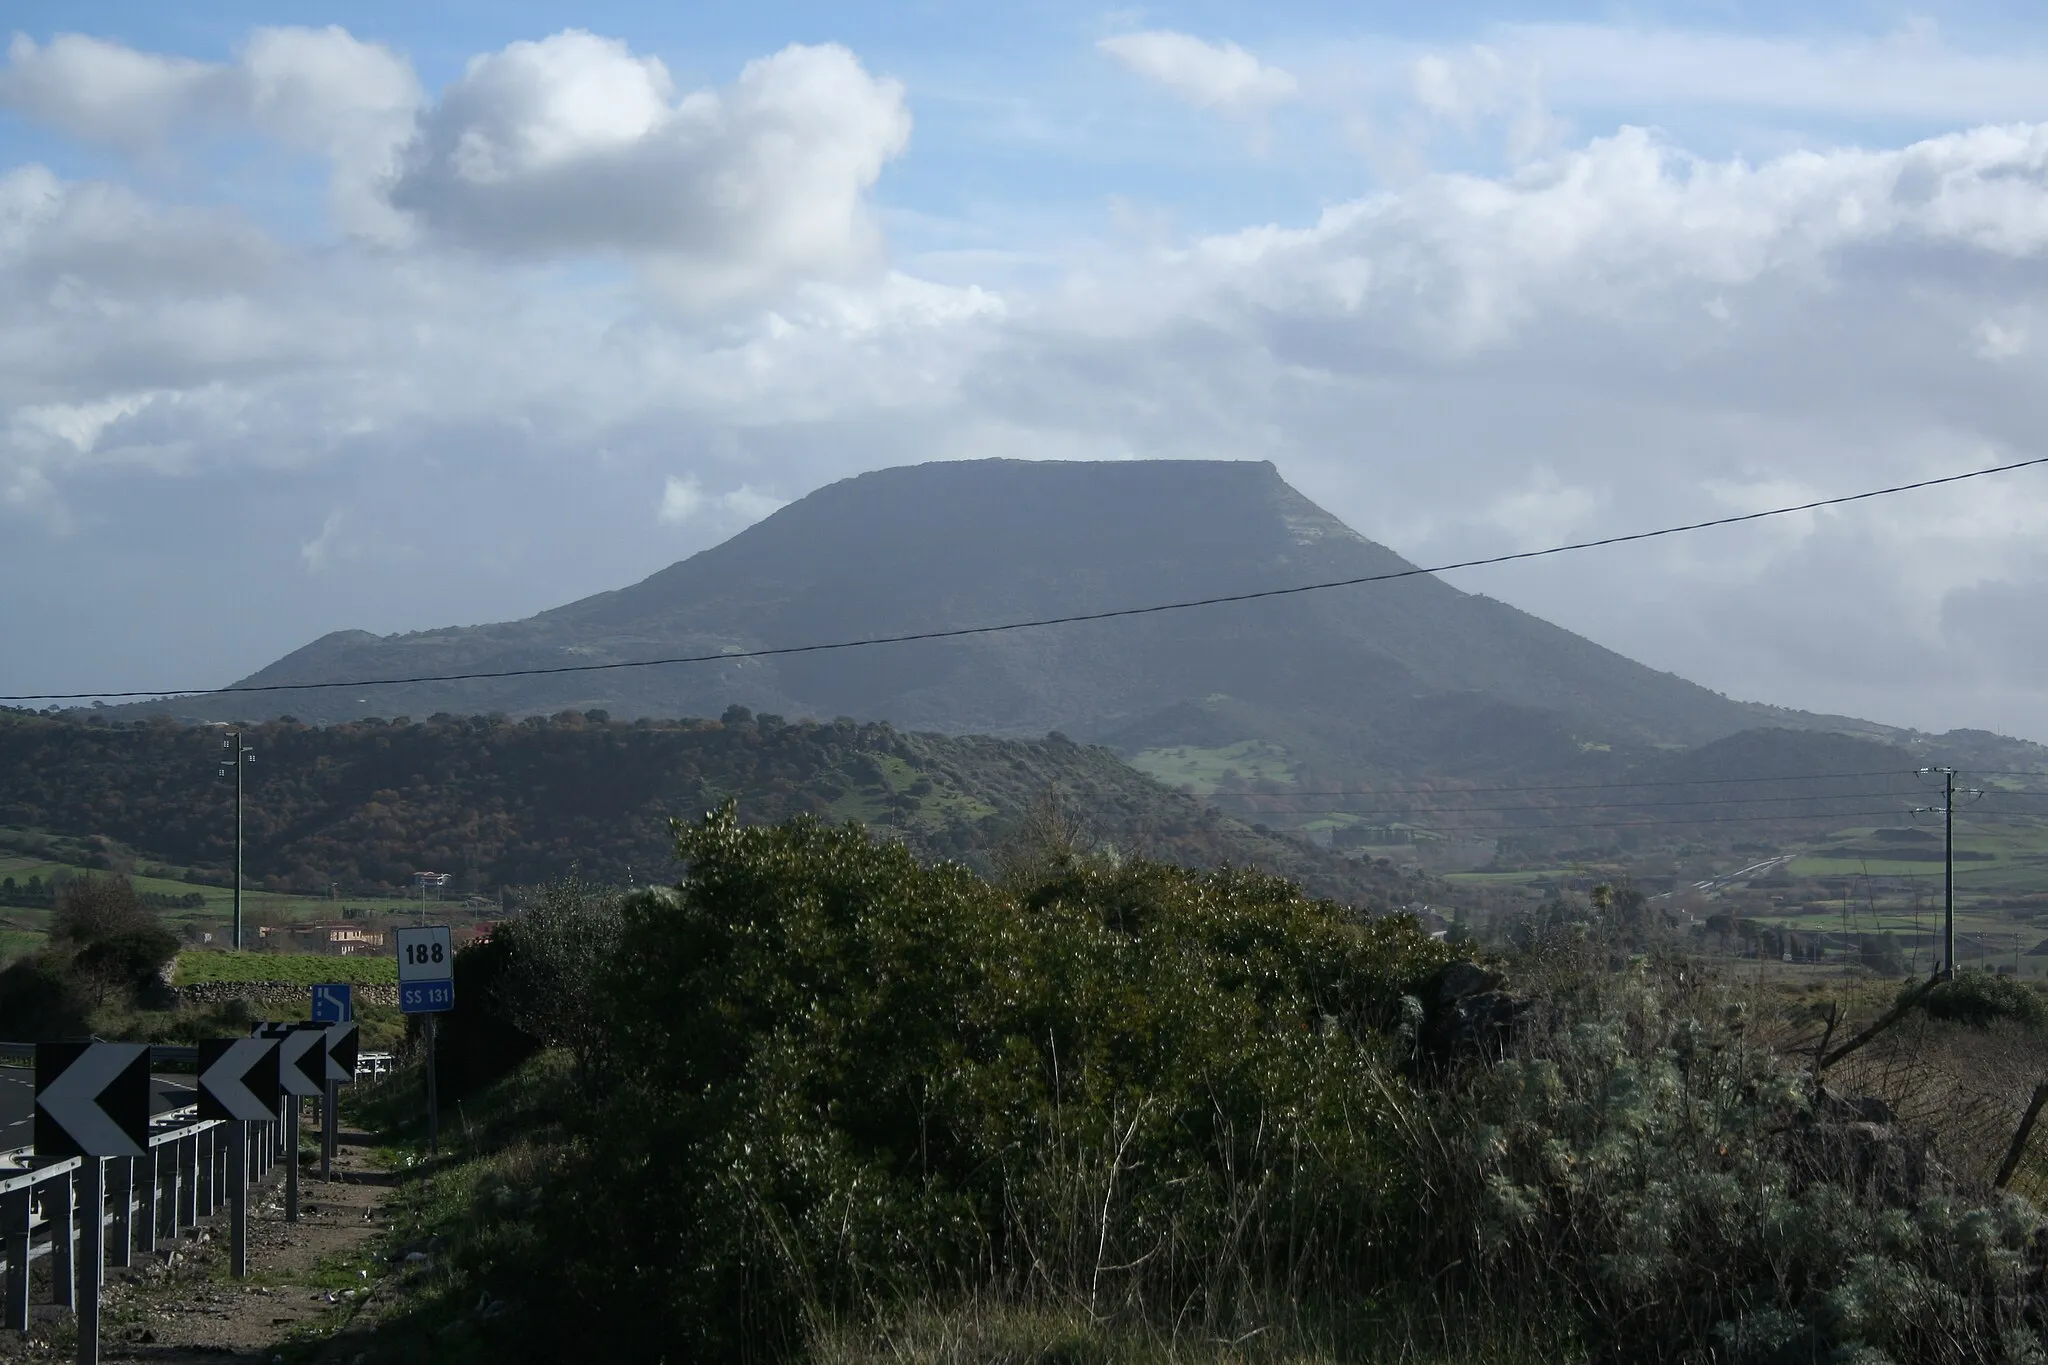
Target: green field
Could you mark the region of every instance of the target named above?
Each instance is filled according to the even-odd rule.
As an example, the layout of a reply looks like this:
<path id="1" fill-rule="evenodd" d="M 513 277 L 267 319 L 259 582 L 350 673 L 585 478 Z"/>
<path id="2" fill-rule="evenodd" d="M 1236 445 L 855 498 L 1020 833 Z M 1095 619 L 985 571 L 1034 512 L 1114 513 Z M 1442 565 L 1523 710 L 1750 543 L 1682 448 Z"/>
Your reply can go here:
<path id="1" fill-rule="evenodd" d="M 173 979 L 175 985 L 190 985 L 204 982 L 313 984 L 327 982 L 345 982 L 362 985 L 397 984 L 396 956 L 293 954 L 280 954 L 220 951 L 189 951 L 178 954 Z"/>
<path id="2" fill-rule="evenodd" d="M 328 897 L 244 889 L 243 906 L 245 924 L 270 923 L 282 924 L 340 918 L 344 909 L 354 907 L 382 915 L 405 914 L 418 908 L 418 901 L 406 896 L 376 897 L 351 896 L 336 900 Z M 138 892 L 180 896 L 196 892 L 206 897 L 202 907 L 163 910 L 160 918 L 175 930 L 195 922 L 224 924 L 232 918 L 234 896 L 231 889 L 164 878 L 129 874 L 128 879 Z M 0 853 L 0 877 L 12 877 L 21 884 L 33 875 L 47 882 L 57 875 L 76 876 L 91 875 L 91 869 L 21 854 Z M 17 918 L 38 912 L 0 906 L 0 918 Z M 445 903 L 434 903 L 437 910 L 447 910 Z"/>
<path id="3" fill-rule="evenodd" d="M 1233 773 L 1247 782 L 1271 781 L 1294 786 L 1298 773 L 1284 747 L 1260 741 L 1244 741 L 1224 747 L 1211 749 L 1183 746 L 1146 750 L 1129 759 L 1130 765 L 1163 783 L 1205 796 L 1218 791 L 1227 774 Z"/>
<path id="4" fill-rule="evenodd" d="M 10 961 L 16 957 L 39 950 L 46 942 L 46 935 L 38 931 L 12 928 L 0 928 L 0 964 Z"/>
<path id="5" fill-rule="evenodd" d="M 2048 893 L 2048 827 L 2030 822 L 1984 822 L 1959 820 L 1955 841 L 1958 897 L 1979 898 Z M 1880 856 L 1887 851 L 1872 828 L 1835 831 L 1790 864 L 1786 871 L 1793 877 L 1835 877 L 1908 878 L 1938 892 L 1944 878 L 1939 830 L 1926 831 L 1935 837 L 1912 845 L 1927 856 L 1910 860 Z"/>

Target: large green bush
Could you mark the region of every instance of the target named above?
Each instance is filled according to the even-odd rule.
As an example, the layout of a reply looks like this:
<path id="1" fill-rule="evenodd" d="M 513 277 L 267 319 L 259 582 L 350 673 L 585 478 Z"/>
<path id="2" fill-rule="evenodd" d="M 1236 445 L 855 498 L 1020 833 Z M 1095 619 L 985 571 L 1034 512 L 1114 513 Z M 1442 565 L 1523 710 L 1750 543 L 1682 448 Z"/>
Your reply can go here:
<path id="1" fill-rule="evenodd" d="M 1375 1029 L 1399 1020 L 1402 989 L 1439 968 L 1447 954 L 1404 917 L 1363 924 L 1275 879 L 1240 870 L 1199 874 L 1154 864 L 1064 870 L 1024 890 L 995 888 L 957 865 L 923 866 L 899 846 L 805 820 L 774 828 L 743 828 L 728 809 L 678 833 L 689 874 L 678 896 L 626 900 L 618 950 L 595 995 L 615 1043 L 608 1098 L 591 1120 L 552 1229 L 579 1298 L 616 1358 L 732 1353 L 794 1343 L 808 1313 L 855 1314 L 915 1292 L 988 1283 L 1078 1296 L 1103 1313 L 1143 1302 L 1227 1318 L 1237 1296 L 1301 1284 L 1349 1258 L 1386 1255 L 1373 1239 L 1413 1193 L 1389 1101 L 1391 1046 Z"/>
<path id="2" fill-rule="evenodd" d="M 521 1304 L 494 1327 L 496 1346 L 529 1359 L 773 1359 L 957 1311 L 1046 1307 L 1129 1341 L 1294 1343 L 1274 1350 L 1335 1359 L 1418 1303 L 1443 1316 L 1442 1338 L 1567 1345 L 1574 1359 L 1695 1365 L 2042 1362 L 2048 1234 L 2032 1207 L 1950 1176 L 1920 1137 L 1815 1087 L 1810 1062 L 1762 1044 L 1741 999 L 1666 949 L 1659 927 L 1626 892 L 1530 916 L 1505 967 L 1515 999 L 1493 995 L 1491 973 L 1440 973 L 1449 953 L 1401 916 L 1366 920 L 1258 873 L 1090 863 L 1078 854 L 1018 862 L 1000 885 L 841 826 L 741 827 L 729 809 L 677 832 L 688 875 L 677 890 L 597 897 L 570 889 L 527 930 L 504 936 L 504 980 L 557 981 L 564 1008 L 533 1015 L 532 1028 L 580 1063 L 561 1067 L 565 1145 L 536 1187 L 480 1196 L 470 1281 Z M 1424 1063 L 1417 1046 L 1457 1021 L 1518 1020 L 1511 1037 Z"/>
<path id="3" fill-rule="evenodd" d="M 2048 1026 L 2048 1001 L 2030 985 L 2011 976 L 2003 976 L 1979 969 L 1964 969 L 1949 980 L 1934 985 L 1921 999 L 1919 1006 L 1929 1017 L 1985 1028 L 2003 1019 L 2037 1027 Z M 1901 992 L 1902 1000 L 1910 993 L 1910 988 Z"/>

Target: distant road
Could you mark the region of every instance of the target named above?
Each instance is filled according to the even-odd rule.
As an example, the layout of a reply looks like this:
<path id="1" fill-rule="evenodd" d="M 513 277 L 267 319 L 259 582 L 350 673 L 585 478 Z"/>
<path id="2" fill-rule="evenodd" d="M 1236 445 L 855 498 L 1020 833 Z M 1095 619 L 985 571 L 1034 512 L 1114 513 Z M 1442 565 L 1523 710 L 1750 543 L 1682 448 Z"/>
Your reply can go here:
<path id="1" fill-rule="evenodd" d="M 0 1067 L 0 1150 L 29 1146 L 32 1140 L 33 1094 L 33 1071 L 18 1067 Z M 195 1103 L 196 1090 L 187 1082 L 153 1077 L 152 1113 L 161 1113 Z"/>
<path id="2" fill-rule="evenodd" d="M 1774 857 L 1752 864 L 1730 873 L 1719 875 L 1693 883 L 1689 889 L 1711 895 L 1726 886 L 1761 874 L 1793 860 L 1797 854 Z M 1672 896 L 1674 892 L 1664 892 L 1650 899 L 1664 899 Z"/>

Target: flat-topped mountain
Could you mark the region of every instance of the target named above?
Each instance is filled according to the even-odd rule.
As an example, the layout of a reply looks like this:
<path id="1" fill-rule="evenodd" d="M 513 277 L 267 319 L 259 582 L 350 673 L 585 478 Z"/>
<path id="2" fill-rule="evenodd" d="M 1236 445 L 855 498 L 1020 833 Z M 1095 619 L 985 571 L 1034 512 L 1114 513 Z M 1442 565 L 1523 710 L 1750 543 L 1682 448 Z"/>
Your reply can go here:
<path id="1" fill-rule="evenodd" d="M 323 723 L 374 715 L 605 710 L 615 717 L 717 715 L 732 703 L 790 717 L 886 719 L 904 729 L 1034 736 L 1053 730 L 1134 750 L 1258 739 L 1337 767 L 1551 769 L 1599 746 L 1694 745 L 1764 723 L 1801 723 L 1648 668 L 1501 602 L 1420 577 L 1170 612 L 953 639 L 710 663 L 442 683 L 196 698 L 151 708 L 208 719 L 285 714 Z M 381 637 L 354 630 L 325 636 L 250 677 L 248 683 L 302 682 L 552 667 L 756 650 L 1086 613 L 1399 572 L 1413 567 L 1300 495 L 1268 463 L 1191 461 L 1076 463 L 990 460 L 883 469 L 824 487 L 726 541 L 634 584 L 519 621 Z"/>

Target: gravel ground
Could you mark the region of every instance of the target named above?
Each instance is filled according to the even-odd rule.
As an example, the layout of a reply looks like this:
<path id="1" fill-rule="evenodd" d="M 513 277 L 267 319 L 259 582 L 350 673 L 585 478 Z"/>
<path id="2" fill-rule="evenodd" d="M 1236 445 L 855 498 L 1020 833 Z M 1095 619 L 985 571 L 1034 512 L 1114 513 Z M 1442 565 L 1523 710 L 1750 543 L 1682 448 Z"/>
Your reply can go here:
<path id="1" fill-rule="evenodd" d="M 366 1134 L 343 1132 L 333 1182 L 320 1181 L 315 1161 L 303 1172 L 301 1219 L 294 1225 L 284 1219 L 282 1177 L 253 1193 L 249 1227 L 249 1279 L 239 1282 L 229 1278 L 226 1210 L 127 1269 L 108 1269 L 101 1337 L 103 1361 L 184 1365 L 188 1362 L 352 1361 L 362 1349 L 362 1332 L 373 1329 L 384 1302 L 370 1241 L 387 1225 L 384 1207 L 393 1181 L 370 1161 Z M 71 1359 L 74 1339 L 70 1313 L 47 1303 L 48 1286 L 39 1274 L 33 1290 L 35 1320 L 27 1337 L 0 1331 L 0 1361 Z M 342 1328 L 356 1344 L 327 1343 L 320 1339 Z"/>

